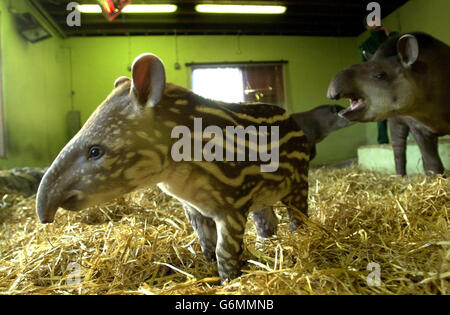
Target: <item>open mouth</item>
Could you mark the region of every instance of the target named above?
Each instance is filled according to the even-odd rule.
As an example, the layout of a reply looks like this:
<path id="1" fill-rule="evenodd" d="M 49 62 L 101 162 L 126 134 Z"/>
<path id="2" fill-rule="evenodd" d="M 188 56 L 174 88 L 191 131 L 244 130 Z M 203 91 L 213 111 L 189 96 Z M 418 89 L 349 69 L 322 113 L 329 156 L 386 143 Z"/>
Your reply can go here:
<path id="1" fill-rule="evenodd" d="M 350 103 L 349 107 L 339 112 L 339 116 L 340 116 L 349 120 L 354 120 L 358 118 L 364 111 L 366 109 L 367 105 L 364 99 L 362 98 L 358 98 L 354 97 L 356 98 L 351 98 L 349 99 Z"/>

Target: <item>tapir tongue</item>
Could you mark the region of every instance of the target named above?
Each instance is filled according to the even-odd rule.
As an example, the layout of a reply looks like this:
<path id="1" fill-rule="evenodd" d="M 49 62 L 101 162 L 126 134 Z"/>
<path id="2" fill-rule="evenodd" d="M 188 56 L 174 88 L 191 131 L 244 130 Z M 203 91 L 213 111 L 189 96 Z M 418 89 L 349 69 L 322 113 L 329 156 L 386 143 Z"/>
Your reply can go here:
<path id="1" fill-rule="evenodd" d="M 349 102 L 351 102 L 349 107 L 339 112 L 339 116 L 340 116 L 349 120 L 353 120 L 357 118 L 361 112 L 365 109 L 366 105 L 364 101 L 360 99 L 359 100 L 355 99 L 354 99 Z"/>

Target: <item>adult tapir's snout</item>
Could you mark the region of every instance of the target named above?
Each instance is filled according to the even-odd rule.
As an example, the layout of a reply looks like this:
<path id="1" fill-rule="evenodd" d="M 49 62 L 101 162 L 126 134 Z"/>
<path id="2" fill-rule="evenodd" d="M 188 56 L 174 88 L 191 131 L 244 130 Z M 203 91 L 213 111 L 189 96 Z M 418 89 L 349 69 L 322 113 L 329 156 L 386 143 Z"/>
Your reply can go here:
<path id="1" fill-rule="evenodd" d="M 353 82 L 355 71 L 354 67 L 350 67 L 340 72 L 333 78 L 328 87 L 327 96 L 329 99 L 338 100 L 344 97 L 348 97 L 351 98 L 352 90 L 354 89 Z"/>
<path id="2" fill-rule="evenodd" d="M 336 76 L 330 83 L 328 88 L 327 95 L 328 98 L 334 100 L 338 100 L 341 98 L 340 95 L 340 87 L 336 81 Z"/>
<path id="3" fill-rule="evenodd" d="M 350 102 L 350 106 L 347 108 L 339 112 L 339 116 L 350 121 L 363 121 L 365 115 L 367 115 L 368 105 L 364 88 L 370 85 L 365 78 L 365 74 L 367 71 L 364 66 L 358 65 L 353 65 L 339 72 L 332 80 L 329 85 L 327 93 L 327 97 L 334 100 L 338 100 L 342 98 L 347 98 Z"/>

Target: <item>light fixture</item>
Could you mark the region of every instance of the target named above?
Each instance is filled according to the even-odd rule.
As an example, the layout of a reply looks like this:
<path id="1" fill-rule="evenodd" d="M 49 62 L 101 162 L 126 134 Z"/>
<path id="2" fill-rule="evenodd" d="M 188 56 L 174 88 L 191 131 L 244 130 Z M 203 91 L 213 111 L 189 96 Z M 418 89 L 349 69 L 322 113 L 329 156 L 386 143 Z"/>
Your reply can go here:
<path id="1" fill-rule="evenodd" d="M 195 6 L 196 12 L 205 13 L 217 13 L 240 14 L 281 14 L 285 13 L 287 8 L 285 6 L 265 5 L 222 5 L 204 4 L 200 4 Z"/>
<path id="2" fill-rule="evenodd" d="M 166 4 L 152 5 L 134 5 L 130 4 L 124 8 L 122 12 L 125 13 L 169 13 L 176 12 L 177 10 L 177 5 Z"/>
<path id="3" fill-rule="evenodd" d="M 33 43 L 46 39 L 51 37 L 51 34 L 29 13 L 17 14 L 17 12 L 14 16 L 19 29 L 20 34 L 27 40 Z"/>
<path id="4" fill-rule="evenodd" d="M 88 4 L 84 5 L 79 5 L 77 6 L 77 10 L 82 13 L 102 13 L 102 9 L 101 9 L 100 5 L 92 4 Z"/>
<path id="5" fill-rule="evenodd" d="M 171 13 L 177 11 L 177 5 L 134 5 L 130 4 L 123 8 L 122 13 Z M 78 11 L 82 13 L 102 13 L 102 9 L 101 9 L 100 5 L 78 5 Z"/>

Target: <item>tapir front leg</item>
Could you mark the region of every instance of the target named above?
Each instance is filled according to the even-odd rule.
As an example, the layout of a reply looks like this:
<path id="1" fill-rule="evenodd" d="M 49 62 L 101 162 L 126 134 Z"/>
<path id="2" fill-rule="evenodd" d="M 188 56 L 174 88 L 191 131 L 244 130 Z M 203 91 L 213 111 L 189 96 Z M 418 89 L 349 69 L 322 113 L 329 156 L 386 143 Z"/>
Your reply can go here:
<path id="1" fill-rule="evenodd" d="M 198 237 L 204 254 L 207 259 L 208 260 L 212 261 L 216 259 L 217 230 L 214 220 L 203 215 L 201 213 L 191 206 L 186 204 L 183 204 L 187 218 L 193 227 Z"/>
<path id="2" fill-rule="evenodd" d="M 405 176 L 406 174 L 406 144 L 407 138 L 409 131 L 409 127 L 398 118 L 394 117 L 388 119 L 388 123 L 392 144 L 394 156 L 396 172 L 398 175 Z"/>
<path id="3" fill-rule="evenodd" d="M 246 219 L 240 212 L 236 211 L 232 212 L 228 212 L 226 215 L 222 215 L 215 220 L 218 232 L 217 237 L 218 235 L 216 250 L 219 276 L 226 280 L 232 279 L 238 277 L 240 273 L 241 262 L 241 257 L 243 250 L 243 241 Z"/>
<path id="4" fill-rule="evenodd" d="M 438 137 L 434 134 L 426 130 L 413 128 L 412 127 L 411 131 L 418 145 L 421 152 L 422 157 L 423 165 L 426 175 L 444 174 L 444 167 L 440 158 L 438 151 Z"/>

